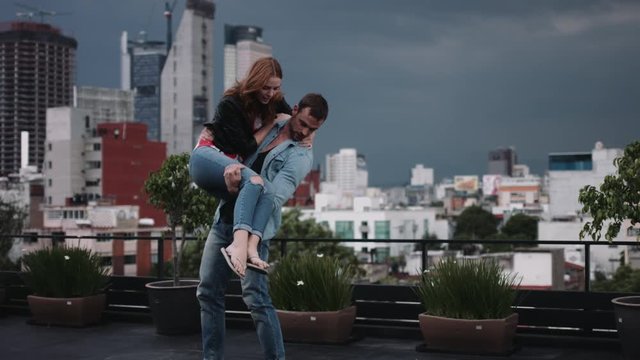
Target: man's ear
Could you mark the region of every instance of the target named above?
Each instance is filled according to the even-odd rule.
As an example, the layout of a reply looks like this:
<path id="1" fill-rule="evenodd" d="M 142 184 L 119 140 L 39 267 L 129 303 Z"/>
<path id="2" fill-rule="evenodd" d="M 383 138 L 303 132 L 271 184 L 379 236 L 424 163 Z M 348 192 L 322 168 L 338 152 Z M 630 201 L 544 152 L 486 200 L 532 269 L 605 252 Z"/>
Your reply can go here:
<path id="1" fill-rule="evenodd" d="M 298 112 L 299 108 L 297 104 L 295 104 L 292 109 L 292 118 L 294 115 L 295 117 Z"/>

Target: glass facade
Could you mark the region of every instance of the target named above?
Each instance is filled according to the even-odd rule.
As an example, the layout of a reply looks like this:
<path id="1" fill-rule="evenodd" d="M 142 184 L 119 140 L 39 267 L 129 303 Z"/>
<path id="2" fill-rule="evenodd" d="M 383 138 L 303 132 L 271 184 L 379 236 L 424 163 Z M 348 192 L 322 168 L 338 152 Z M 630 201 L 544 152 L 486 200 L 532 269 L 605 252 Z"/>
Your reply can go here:
<path id="1" fill-rule="evenodd" d="M 593 166 L 592 157 L 591 153 L 582 153 L 578 154 L 563 154 L 549 155 L 549 170 L 554 171 L 588 171 L 592 170 Z"/>
<path id="2" fill-rule="evenodd" d="M 160 141 L 161 94 L 160 90 L 161 74 L 165 58 L 165 54 L 154 53 L 149 54 L 134 54 L 132 57 L 132 73 L 131 78 L 132 88 L 136 90 L 134 104 L 134 116 L 136 120 L 147 124 L 148 128 L 147 139 L 154 141 Z"/>
<path id="3" fill-rule="evenodd" d="M 384 221 L 376 221 L 374 222 L 375 230 L 375 239 L 389 239 L 390 237 L 390 221 L 386 220 L 382 220 Z"/>
<path id="4" fill-rule="evenodd" d="M 336 230 L 335 234 L 337 238 L 348 239 L 353 239 L 354 237 L 354 222 L 352 221 L 336 221 Z"/>

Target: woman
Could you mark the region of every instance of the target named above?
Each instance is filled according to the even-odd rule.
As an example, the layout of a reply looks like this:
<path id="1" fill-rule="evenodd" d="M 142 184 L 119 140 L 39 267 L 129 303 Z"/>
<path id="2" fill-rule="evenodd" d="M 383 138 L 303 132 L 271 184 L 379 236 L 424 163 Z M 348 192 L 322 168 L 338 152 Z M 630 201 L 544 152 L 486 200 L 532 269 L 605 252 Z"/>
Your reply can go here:
<path id="1" fill-rule="evenodd" d="M 255 151 L 273 126 L 277 113 L 291 114 L 291 109 L 284 99 L 280 90 L 282 79 L 282 70 L 277 60 L 271 57 L 259 59 L 253 64 L 245 78 L 226 91 L 218 105 L 213 120 L 204 124 L 206 128 L 201 135 L 198 144 L 192 153 L 190 161 L 190 174 L 196 184 L 213 195 L 227 199 L 235 198 L 235 191 L 229 191 L 224 180 L 225 169 L 241 166 L 242 181 L 238 189 L 233 214 L 233 243 L 221 250 L 231 269 L 240 277 L 244 277 L 246 267 L 264 273 L 269 265 L 260 259 L 257 248 L 270 215 L 273 210 L 273 195 L 266 190 L 263 179 L 251 169 L 242 166 L 240 162 Z"/>

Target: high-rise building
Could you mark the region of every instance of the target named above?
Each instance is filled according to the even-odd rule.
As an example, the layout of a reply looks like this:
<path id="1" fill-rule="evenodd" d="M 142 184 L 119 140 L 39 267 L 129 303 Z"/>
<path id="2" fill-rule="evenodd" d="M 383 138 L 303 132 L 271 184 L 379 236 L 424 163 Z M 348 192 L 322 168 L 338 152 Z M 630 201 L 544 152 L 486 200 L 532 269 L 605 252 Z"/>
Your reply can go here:
<path id="1" fill-rule="evenodd" d="M 517 155 L 515 150 L 512 146 L 508 148 L 499 148 L 489 152 L 488 159 L 488 170 L 487 174 L 496 175 L 513 176 L 513 167 L 517 162 Z"/>
<path id="2" fill-rule="evenodd" d="M 213 116 L 213 22 L 215 10 L 214 2 L 207 0 L 188 0 L 179 25 L 176 35 L 166 59 L 161 78 L 161 124 L 160 128 L 161 140 L 167 144 L 168 155 L 190 152 L 195 144 L 196 139 L 203 127 L 203 123 Z"/>
<path id="3" fill-rule="evenodd" d="M 160 140 L 161 96 L 161 76 L 167 52 L 165 42 L 146 40 L 146 33 L 141 32 L 137 40 L 129 41 L 126 30 L 121 36 L 121 86 L 123 90 L 134 90 L 135 94 L 134 108 L 135 112 L 133 119 L 147 124 L 148 130 L 147 139 L 156 141 Z"/>
<path id="4" fill-rule="evenodd" d="M 337 154 L 326 154 L 326 182 L 337 184 L 338 189 L 345 191 L 355 191 L 356 187 L 357 163 L 357 154 L 356 149 L 347 148 L 345 149 L 340 149 Z"/>
<path id="5" fill-rule="evenodd" d="M 0 176 L 18 172 L 21 165 L 20 131 L 29 131 L 29 155 L 28 164 L 34 165 L 41 169 L 44 160 L 46 131 L 46 108 L 70 105 L 72 101 L 73 87 L 75 80 L 75 52 L 78 44 L 74 38 L 63 35 L 60 29 L 44 23 L 18 21 L 0 24 Z"/>
<path id="6" fill-rule="evenodd" d="M 245 77 L 247 72 L 256 60 L 263 57 L 268 57 L 272 55 L 272 47 L 262 41 L 262 28 L 254 26 L 237 25 L 239 26 L 225 24 L 224 66 L 224 88 L 225 90 L 231 87 L 239 80 Z"/>

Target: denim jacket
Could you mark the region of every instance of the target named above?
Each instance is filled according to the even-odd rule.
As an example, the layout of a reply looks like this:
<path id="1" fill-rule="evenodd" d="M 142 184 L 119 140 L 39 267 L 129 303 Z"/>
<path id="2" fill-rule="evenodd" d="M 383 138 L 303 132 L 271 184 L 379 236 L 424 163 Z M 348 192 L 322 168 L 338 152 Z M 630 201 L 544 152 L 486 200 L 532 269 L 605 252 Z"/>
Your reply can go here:
<path id="1" fill-rule="evenodd" d="M 301 146 L 296 142 L 290 139 L 283 142 L 270 151 L 265 160 L 260 175 L 266 180 L 265 184 L 267 191 L 272 191 L 275 196 L 275 205 L 270 219 L 263 234 L 263 239 L 268 240 L 274 237 L 280 225 L 282 216 L 281 211 L 283 205 L 293 194 L 298 186 L 311 169 L 313 162 L 313 153 L 311 147 Z M 287 122 L 287 119 L 276 123 L 258 148 L 257 152 L 249 156 L 245 161 L 245 165 L 250 167 L 264 147 L 271 143 L 283 129 Z M 220 208 L 224 202 L 222 199 L 215 214 L 214 223 L 214 228 L 221 225 L 219 221 L 220 213 Z"/>

